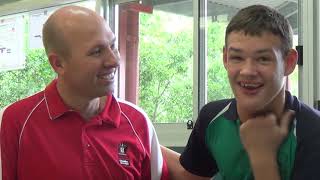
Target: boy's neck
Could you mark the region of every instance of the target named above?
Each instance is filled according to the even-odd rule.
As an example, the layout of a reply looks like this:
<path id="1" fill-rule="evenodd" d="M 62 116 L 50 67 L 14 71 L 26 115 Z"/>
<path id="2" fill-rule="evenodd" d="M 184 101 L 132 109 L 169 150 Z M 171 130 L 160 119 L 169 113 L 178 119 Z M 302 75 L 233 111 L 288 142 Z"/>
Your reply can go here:
<path id="1" fill-rule="evenodd" d="M 249 112 L 247 108 L 241 108 L 237 102 L 237 110 L 240 121 L 242 123 L 246 122 L 249 119 L 254 118 L 257 116 L 265 114 L 270 112 L 275 114 L 277 118 L 280 118 L 282 115 L 285 109 L 285 92 L 284 88 L 283 88 L 274 99 L 272 102 L 271 102 L 264 108 L 260 111 Z"/>

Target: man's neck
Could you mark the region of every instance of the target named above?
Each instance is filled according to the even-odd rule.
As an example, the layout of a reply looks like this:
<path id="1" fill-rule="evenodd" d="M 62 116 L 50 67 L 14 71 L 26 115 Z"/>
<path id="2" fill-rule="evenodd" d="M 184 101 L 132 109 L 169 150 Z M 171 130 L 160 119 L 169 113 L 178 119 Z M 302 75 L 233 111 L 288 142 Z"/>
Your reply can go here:
<path id="1" fill-rule="evenodd" d="M 74 92 L 70 91 L 68 88 L 64 86 L 58 81 L 57 85 L 57 89 L 62 99 L 67 106 L 76 111 L 79 112 L 82 117 L 87 121 L 88 121 L 93 117 L 102 111 L 105 105 L 106 96 L 100 97 L 94 97 L 96 98 L 87 97 L 79 95 Z"/>

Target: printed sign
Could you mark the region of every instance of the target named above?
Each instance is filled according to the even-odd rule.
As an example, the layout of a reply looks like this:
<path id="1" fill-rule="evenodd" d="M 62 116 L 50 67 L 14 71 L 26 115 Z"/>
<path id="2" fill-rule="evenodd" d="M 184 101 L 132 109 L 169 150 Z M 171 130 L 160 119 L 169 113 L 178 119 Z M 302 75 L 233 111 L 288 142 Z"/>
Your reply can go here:
<path id="1" fill-rule="evenodd" d="M 0 18 L 0 71 L 11 70 L 16 69 L 23 68 L 25 63 L 24 44 L 25 43 L 24 38 L 24 16 L 22 15 L 15 15 L 17 16 L 6 17 Z"/>

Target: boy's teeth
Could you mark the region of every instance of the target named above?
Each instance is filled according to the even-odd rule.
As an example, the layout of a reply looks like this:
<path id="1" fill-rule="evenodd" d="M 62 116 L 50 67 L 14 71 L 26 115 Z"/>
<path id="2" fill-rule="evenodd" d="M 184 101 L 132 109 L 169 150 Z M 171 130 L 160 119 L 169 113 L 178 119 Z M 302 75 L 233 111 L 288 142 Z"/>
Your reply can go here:
<path id="1" fill-rule="evenodd" d="M 251 84 L 245 83 L 241 83 L 241 86 L 245 87 L 254 88 L 258 87 L 260 85 L 256 84 Z"/>

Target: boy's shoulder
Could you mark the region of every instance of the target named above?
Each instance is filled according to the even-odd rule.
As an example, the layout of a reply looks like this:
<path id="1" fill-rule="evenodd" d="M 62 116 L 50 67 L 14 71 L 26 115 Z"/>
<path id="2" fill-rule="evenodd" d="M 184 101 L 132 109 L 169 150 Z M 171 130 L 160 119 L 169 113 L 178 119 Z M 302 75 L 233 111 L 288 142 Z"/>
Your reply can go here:
<path id="1" fill-rule="evenodd" d="M 314 139 L 311 137 L 315 137 L 320 138 L 320 111 L 317 110 L 305 104 L 300 102 L 298 111 L 296 111 L 296 117 L 295 115 L 296 121 L 297 137 L 301 139 L 306 139 L 304 138 L 310 139 Z"/>
<path id="2" fill-rule="evenodd" d="M 199 116 L 206 117 L 206 118 L 211 120 L 222 111 L 228 106 L 231 104 L 229 103 L 235 102 L 235 99 L 233 98 L 231 99 L 225 99 L 214 101 L 212 101 L 206 104 L 201 110 Z"/>
<path id="3" fill-rule="evenodd" d="M 234 98 L 232 99 L 221 99 L 223 100 L 212 101 L 208 103 L 204 106 L 202 107 L 197 120 L 197 125 L 198 123 L 200 127 L 206 129 L 211 121 L 216 117 L 219 116 L 227 111 L 232 110 L 230 109 L 234 108 L 235 103 L 235 99 Z M 237 116 L 236 114 L 233 116 Z M 231 112 L 232 114 L 232 111 Z"/>

